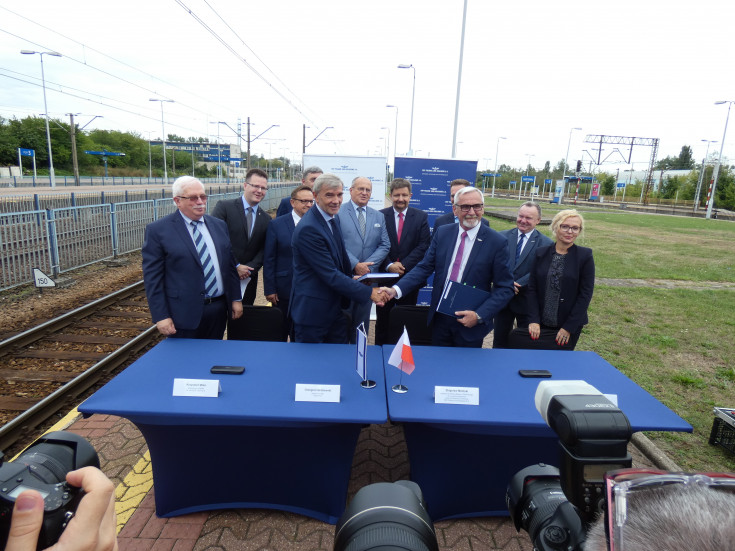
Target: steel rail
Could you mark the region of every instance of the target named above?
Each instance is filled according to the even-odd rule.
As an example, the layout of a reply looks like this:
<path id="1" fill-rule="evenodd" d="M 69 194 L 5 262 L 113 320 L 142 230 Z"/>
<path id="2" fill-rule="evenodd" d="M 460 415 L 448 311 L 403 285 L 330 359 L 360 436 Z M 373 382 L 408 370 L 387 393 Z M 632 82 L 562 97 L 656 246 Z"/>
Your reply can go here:
<path id="1" fill-rule="evenodd" d="M 139 281 L 114 293 L 103 297 L 32 328 L 11 337 L 0 342 L 0 357 L 7 355 L 13 348 L 25 346 L 39 340 L 52 333 L 78 320 L 93 314 L 99 310 L 139 291 L 143 288 L 143 281 Z"/>

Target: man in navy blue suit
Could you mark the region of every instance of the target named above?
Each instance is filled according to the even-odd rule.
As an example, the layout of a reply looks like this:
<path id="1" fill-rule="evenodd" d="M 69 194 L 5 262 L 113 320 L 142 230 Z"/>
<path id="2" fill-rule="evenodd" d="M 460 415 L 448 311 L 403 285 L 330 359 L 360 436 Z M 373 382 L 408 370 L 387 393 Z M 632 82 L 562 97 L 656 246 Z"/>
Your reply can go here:
<path id="1" fill-rule="evenodd" d="M 232 319 L 238 319 L 243 312 L 238 276 L 226 225 L 219 219 L 205 215 L 207 199 L 203 185 L 197 178 L 185 176 L 174 181 L 172 191 L 178 211 L 149 224 L 146 228 L 142 250 L 142 267 L 147 297 L 153 321 L 164 336 L 183 338 L 222 339 L 229 309 Z M 204 271 L 208 267 L 207 280 Z"/>
<path id="2" fill-rule="evenodd" d="M 428 216 L 424 211 L 409 206 L 411 195 L 411 181 L 401 178 L 396 178 L 391 183 L 389 187 L 390 196 L 393 206 L 381 210 L 385 218 L 386 227 L 390 243 L 390 249 L 379 271 L 399 274 L 399 278 L 396 282 L 397 285 L 403 276 L 417 265 L 423 258 L 431 242 L 431 234 L 428 222 Z M 416 305 L 419 292 L 419 288 L 409 293 L 405 293 L 400 299 L 386 303 L 384 307 L 377 307 L 377 319 L 375 331 L 375 345 L 387 344 L 390 311 L 395 304 L 408 305 Z"/>
<path id="3" fill-rule="evenodd" d="M 465 187 L 455 193 L 453 210 L 459 220 L 458 224 L 440 226 L 435 233 L 428 251 L 423 259 L 414 269 L 407 273 L 399 284 L 389 288 L 380 288 L 390 297 L 399 297 L 423 285 L 433 272 L 434 278 L 429 323 L 433 321 L 432 332 L 432 344 L 436 346 L 482 347 L 484 337 L 492 330 L 492 319 L 508 302 L 513 296 L 513 279 L 508 266 L 508 255 L 507 240 L 497 232 L 480 223 L 484 207 L 483 194 L 475 187 Z M 488 297 L 473 310 L 457 311 L 451 316 L 436 312 L 444 287 L 450 279 L 488 292 Z"/>
<path id="4" fill-rule="evenodd" d="M 310 209 L 314 202 L 314 196 L 311 188 L 303 185 L 292 191 L 290 201 L 293 209 L 289 215 L 274 219 L 268 226 L 266 237 L 263 265 L 263 275 L 264 293 L 267 300 L 282 311 L 284 320 L 284 340 L 287 335 L 291 334 L 292 322 L 289 317 L 289 308 L 293 274 L 292 240 L 294 231 L 304 214 Z"/>
<path id="5" fill-rule="evenodd" d="M 338 215 L 340 223 L 342 234 L 354 276 L 362 276 L 368 273 L 378 271 L 390 248 L 390 243 L 383 214 L 368 206 L 372 192 L 372 183 L 367 177 L 355 177 L 352 182 L 350 189 L 350 200 L 343 204 Z M 349 332 L 349 342 L 354 343 L 356 339 L 356 328 L 363 324 L 366 334 L 369 330 L 372 301 L 357 302 L 353 300 L 351 307 L 351 326 Z"/>
<path id="6" fill-rule="evenodd" d="M 436 218 L 431 232 L 435 232 L 438 227 L 448 224 L 454 224 L 458 222 L 458 218 L 453 209 L 448 212 Z M 454 205 L 454 199 L 456 192 L 465 187 L 473 185 L 466 179 L 455 179 L 450 182 L 450 205 Z M 489 227 L 489 222 L 485 219 L 481 217 L 481 223 Z"/>
<path id="7" fill-rule="evenodd" d="M 303 173 L 302 180 L 302 185 L 306 186 L 311 189 L 313 189 L 316 178 L 324 172 L 317 166 L 308 167 Z M 276 213 L 276 218 L 287 214 L 292 211 L 293 207 L 291 203 L 291 197 L 285 197 L 281 200 Z"/>
<path id="8" fill-rule="evenodd" d="M 323 174 L 316 179 L 314 189 L 316 204 L 302 218 L 295 230 L 292 243 L 293 257 L 293 276 L 290 311 L 294 324 L 295 342 L 348 343 L 348 318 L 345 314 L 351 300 L 362 301 L 370 300 L 381 305 L 387 297 L 376 288 L 372 288 L 354 281 L 337 214 L 342 206 L 343 183 L 335 174 Z"/>
<path id="9" fill-rule="evenodd" d="M 530 272 L 536 249 L 553 244 L 552 240 L 535 229 L 537 224 L 541 221 L 541 209 L 537 202 L 528 201 L 522 204 L 517 214 L 516 227 L 499 233 L 507 237 L 509 260 L 509 267 L 513 275 L 515 297 L 494 317 L 493 348 L 507 348 L 509 335 L 513 328 L 514 321 L 518 320 L 518 326 L 528 326 L 528 321 L 525 291 L 528 283 Z"/>

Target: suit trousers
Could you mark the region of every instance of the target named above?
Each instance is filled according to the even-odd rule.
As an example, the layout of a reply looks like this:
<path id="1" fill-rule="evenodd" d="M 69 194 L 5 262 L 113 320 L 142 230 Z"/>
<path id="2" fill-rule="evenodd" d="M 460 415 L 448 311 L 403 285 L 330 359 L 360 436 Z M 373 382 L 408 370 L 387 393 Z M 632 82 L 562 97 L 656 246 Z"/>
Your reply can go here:
<path id="1" fill-rule="evenodd" d="M 376 307 L 376 314 L 377 314 L 375 330 L 375 345 L 394 344 L 388 342 L 389 334 L 389 327 L 390 313 L 394 306 L 399 305 L 404 305 L 415 306 L 418 300 L 419 290 L 415 290 L 402 296 L 401 299 L 390 301 L 382 307 Z"/>
<path id="2" fill-rule="evenodd" d="M 318 343 L 348 344 L 348 328 L 350 324 L 347 316 L 341 310 L 339 314 L 329 326 L 318 326 L 293 323 L 295 342 Z"/>
<path id="3" fill-rule="evenodd" d="M 204 305 L 201 319 L 198 328 L 191 330 L 177 329 L 175 333 L 168 338 L 212 339 L 217 340 L 222 340 L 227 322 L 228 315 L 227 298 L 223 295 L 222 297 L 208 304 Z"/>
<path id="4" fill-rule="evenodd" d="M 474 348 L 482 348 L 484 338 L 474 340 L 467 340 L 464 336 L 464 326 L 454 317 L 436 312 L 433 317 L 432 342 L 433 346 L 461 347 Z"/>
<path id="5" fill-rule="evenodd" d="M 508 348 L 514 349 L 547 350 L 572 351 L 575 347 L 582 331 L 570 335 L 569 342 L 565 345 L 559 345 L 555 341 L 559 328 L 552 327 L 541 325 L 540 334 L 538 339 L 532 340 L 528 332 L 528 327 L 518 327 L 512 331 L 508 341 Z"/>
<path id="6" fill-rule="evenodd" d="M 493 320 L 494 333 L 493 331 L 493 348 L 508 348 L 508 340 L 512 330 L 516 321 L 518 327 L 528 326 L 528 319 L 527 315 L 514 313 L 509 305 L 500 311 Z"/>

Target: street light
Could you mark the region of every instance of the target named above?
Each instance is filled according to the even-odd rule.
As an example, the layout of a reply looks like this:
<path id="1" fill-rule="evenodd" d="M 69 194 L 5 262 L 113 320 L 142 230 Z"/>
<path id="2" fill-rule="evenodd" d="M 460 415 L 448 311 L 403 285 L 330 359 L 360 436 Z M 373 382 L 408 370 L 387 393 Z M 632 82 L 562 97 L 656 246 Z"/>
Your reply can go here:
<path id="1" fill-rule="evenodd" d="M 48 149 L 50 186 L 54 189 L 56 185 L 54 168 L 53 165 L 51 140 L 49 124 L 49 115 L 47 105 L 44 68 L 43 63 L 43 55 L 50 55 L 56 57 L 63 57 L 59 52 L 45 51 L 44 52 L 28 50 L 21 50 L 20 53 L 26 55 L 39 54 L 41 62 L 42 82 L 44 105 L 44 109 L 46 117 L 46 129 Z"/>
<path id="2" fill-rule="evenodd" d="M 164 117 L 163 102 L 169 102 L 173 104 L 174 100 L 168 99 L 164 99 L 150 98 L 149 101 L 156 102 L 160 102 L 161 109 L 162 131 L 163 158 L 164 172 L 164 184 L 167 185 L 168 183 L 167 167 L 166 154 L 166 138 L 164 124 Z"/>
<path id="3" fill-rule="evenodd" d="M 712 181 L 708 195 L 708 201 L 705 219 L 710 219 L 713 205 L 719 170 L 722 158 L 722 153 L 725 143 L 725 139 L 731 106 L 735 101 L 726 100 L 724 101 L 718 101 L 714 103 L 717 105 L 728 103 L 728 109 L 725 126 L 718 159 L 713 172 Z"/>
<path id="4" fill-rule="evenodd" d="M 409 148 L 408 155 L 413 157 L 412 142 L 413 119 L 414 115 L 415 91 L 416 71 L 415 67 L 411 64 L 400 64 L 397 68 L 404 69 L 413 69 L 413 88 L 412 99 L 411 116 L 410 129 Z"/>
<path id="5" fill-rule="evenodd" d="M 712 143 L 717 143 L 717 140 L 709 140 L 701 139 L 701 141 L 707 143 L 706 153 L 702 163 L 702 167 L 696 190 L 694 204 L 694 212 L 698 211 L 701 189 L 703 182 L 707 159 L 708 155 L 709 145 Z"/>
<path id="6" fill-rule="evenodd" d="M 496 160 L 494 173 L 493 176 L 493 185 L 491 197 L 495 198 L 494 197 L 496 178 L 497 171 L 498 167 L 498 157 L 499 145 L 499 141 L 507 139 L 506 137 L 498 137 L 496 145 L 496 155 L 495 160 Z"/>
<path id="7" fill-rule="evenodd" d="M 398 114 L 398 107 L 394 105 L 386 105 L 387 108 L 395 108 L 396 112 L 395 115 L 394 138 L 394 171 L 395 169 L 395 160 L 397 153 L 397 141 L 398 135 L 397 136 Z"/>
<path id="8" fill-rule="evenodd" d="M 567 151 L 564 164 L 563 171 L 562 179 L 566 178 L 566 171 L 568 167 L 568 157 L 569 153 L 572 134 L 573 130 L 582 130 L 582 128 L 580 127 L 575 127 L 570 129 Z"/>

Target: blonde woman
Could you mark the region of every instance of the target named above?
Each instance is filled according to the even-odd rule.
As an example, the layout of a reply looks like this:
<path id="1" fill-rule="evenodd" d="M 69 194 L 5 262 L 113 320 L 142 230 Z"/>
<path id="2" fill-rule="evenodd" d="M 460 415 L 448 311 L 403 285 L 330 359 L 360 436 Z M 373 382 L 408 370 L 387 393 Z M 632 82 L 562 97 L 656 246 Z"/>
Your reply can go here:
<path id="1" fill-rule="evenodd" d="M 584 219 L 575 209 L 567 209 L 559 212 L 552 220 L 551 229 L 555 241 L 553 245 L 537 249 L 530 275 L 527 292 L 528 328 L 517 328 L 511 336 L 510 347 L 515 348 L 574 350 L 584 325 L 588 323 L 587 310 L 593 294 L 595 273 L 593 254 L 590 248 L 578 246 L 574 243 L 584 230 Z"/>

